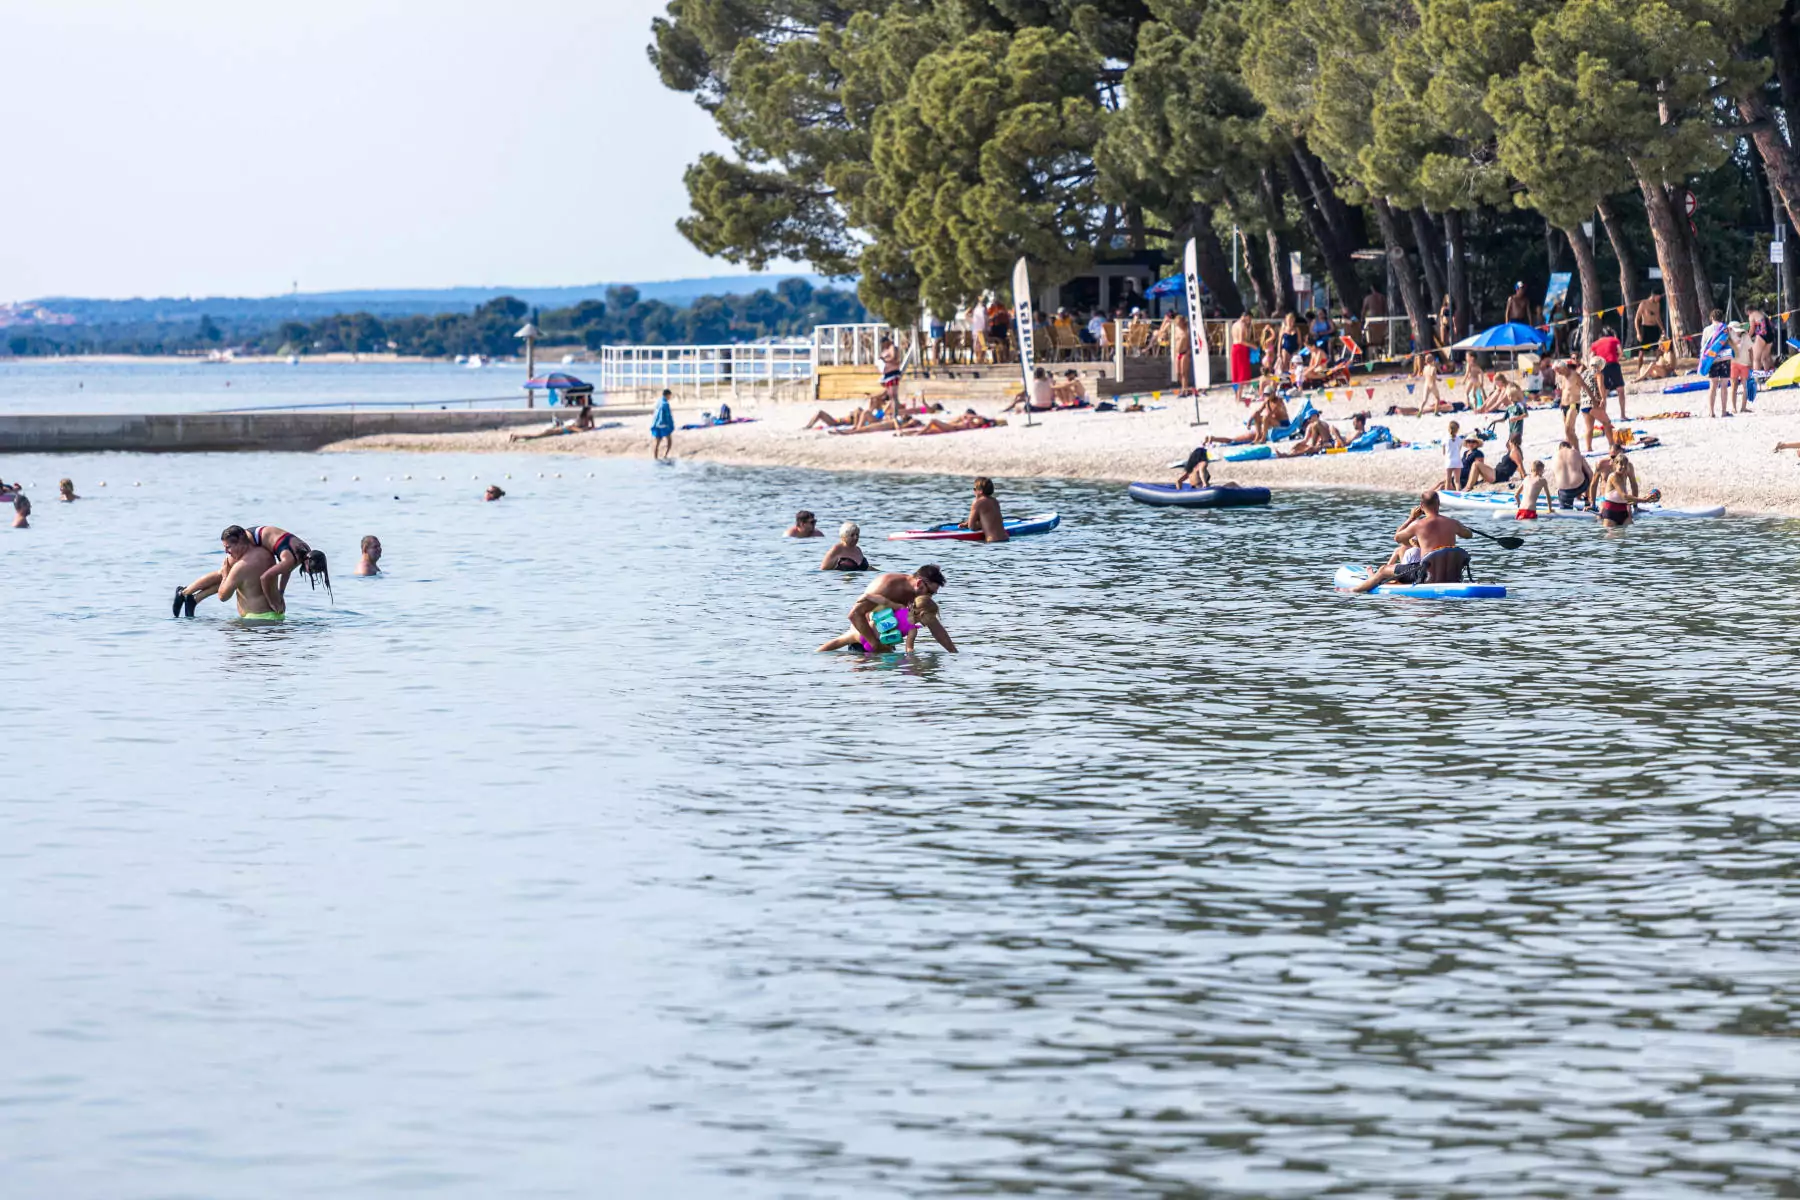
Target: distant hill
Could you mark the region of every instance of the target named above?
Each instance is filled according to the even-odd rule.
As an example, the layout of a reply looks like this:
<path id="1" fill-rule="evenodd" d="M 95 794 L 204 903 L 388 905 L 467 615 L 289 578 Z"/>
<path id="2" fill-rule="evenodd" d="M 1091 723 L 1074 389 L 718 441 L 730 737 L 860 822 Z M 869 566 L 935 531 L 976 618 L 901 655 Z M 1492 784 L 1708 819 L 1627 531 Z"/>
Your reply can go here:
<path id="1" fill-rule="evenodd" d="M 676 280 L 553 287 L 459 287 L 436 289 L 379 289 L 305 293 L 266 297 L 140 298 L 117 300 L 56 296 L 38 298 L 26 304 L 71 316 L 81 325 L 192 323 L 204 315 L 233 325 L 271 323 L 289 319 L 314 320 L 342 313 L 365 312 L 384 317 L 467 313 L 498 296 L 513 296 L 532 306 L 547 309 L 568 307 L 587 299 L 604 299 L 608 287 L 627 286 L 637 290 L 641 298 L 682 306 L 704 295 L 746 294 L 773 288 L 787 278 L 800 278 L 819 288 L 834 283 L 822 276 L 802 274 L 770 274 L 705 277 Z M 837 280 L 836 286 L 852 290 L 855 284 Z"/>

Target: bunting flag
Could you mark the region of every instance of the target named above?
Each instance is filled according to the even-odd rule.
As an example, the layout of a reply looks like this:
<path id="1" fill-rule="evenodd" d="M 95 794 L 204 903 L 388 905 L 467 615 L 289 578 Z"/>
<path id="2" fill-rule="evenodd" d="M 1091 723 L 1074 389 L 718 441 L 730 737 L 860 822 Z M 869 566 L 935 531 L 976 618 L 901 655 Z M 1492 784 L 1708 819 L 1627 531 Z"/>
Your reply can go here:
<path id="1" fill-rule="evenodd" d="M 1450 389 L 1454 389 L 1457 384 L 1457 379 L 1453 377 L 1447 380 L 1447 385 Z"/>
<path id="2" fill-rule="evenodd" d="M 1372 386 L 1365 389 L 1368 399 L 1372 401 L 1375 395 L 1375 390 Z"/>
<path id="3" fill-rule="evenodd" d="M 1414 394 L 1416 385 L 1412 383 L 1405 384 L 1408 395 Z"/>
<path id="4" fill-rule="evenodd" d="M 1324 393 L 1324 397 L 1327 402 L 1334 400 L 1334 394 L 1332 390 L 1328 389 Z"/>
<path id="5" fill-rule="evenodd" d="M 1160 402 L 1163 394 L 1159 391 L 1151 392 L 1151 396 L 1154 401 Z"/>

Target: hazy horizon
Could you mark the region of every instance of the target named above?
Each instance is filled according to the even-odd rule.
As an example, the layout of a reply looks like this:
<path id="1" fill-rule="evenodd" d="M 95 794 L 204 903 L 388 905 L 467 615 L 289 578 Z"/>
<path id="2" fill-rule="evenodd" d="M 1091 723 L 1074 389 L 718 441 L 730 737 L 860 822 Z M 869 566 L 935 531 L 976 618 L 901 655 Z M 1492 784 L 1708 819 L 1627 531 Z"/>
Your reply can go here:
<path id="1" fill-rule="evenodd" d="M 0 248 L 0 299 L 264 296 L 340 291 L 586 286 L 582 281 L 647 281 L 750 274 L 695 250 L 673 228 L 688 207 L 681 172 L 698 154 L 723 145 L 709 118 L 686 97 L 663 88 L 645 56 L 650 22 L 665 0 L 549 0 L 496 21 L 491 5 L 321 0 L 297 20 L 286 12 L 213 0 L 175 0 L 150 8 L 120 0 L 70 0 L 11 12 L 0 58 L 19 119 L 10 128 L 16 184 L 0 196 L 0 222 L 12 234 Z M 783 263 L 770 276 L 806 270 Z"/>

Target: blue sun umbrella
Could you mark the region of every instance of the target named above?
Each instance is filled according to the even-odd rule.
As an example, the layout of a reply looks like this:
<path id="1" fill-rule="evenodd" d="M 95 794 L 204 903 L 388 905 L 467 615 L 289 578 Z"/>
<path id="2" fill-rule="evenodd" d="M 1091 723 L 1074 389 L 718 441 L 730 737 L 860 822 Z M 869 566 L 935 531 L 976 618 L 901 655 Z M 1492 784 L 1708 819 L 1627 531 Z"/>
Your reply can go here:
<path id="1" fill-rule="evenodd" d="M 1450 349 L 1500 352 L 1513 351 L 1540 351 L 1550 344 L 1549 334 L 1531 326 L 1519 323 L 1504 323 L 1477 333 L 1454 344 Z"/>

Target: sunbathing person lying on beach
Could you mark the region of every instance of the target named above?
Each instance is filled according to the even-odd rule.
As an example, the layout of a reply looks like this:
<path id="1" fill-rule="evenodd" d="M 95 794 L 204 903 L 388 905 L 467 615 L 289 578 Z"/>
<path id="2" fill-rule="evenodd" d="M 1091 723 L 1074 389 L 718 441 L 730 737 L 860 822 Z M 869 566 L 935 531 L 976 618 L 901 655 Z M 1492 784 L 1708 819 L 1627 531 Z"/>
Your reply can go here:
<path id="1" fill-rule="evenodd" d="M 572 434 L 579 432 L 592 431 L 595 427 L 591 404 L 583 403 L 574 419 L 569 425 L 564 425 L 559 422 L 548 429 L 533 433 L 513 433 L 509 435 L 509 443 L 521 440 L 535 440 L 543 438 Z"/>
<path id="2" fill-rule="evenodd" d="M 1249 418 L 1249 433 L 1231 438 L 1209 436 L 1205 441 L 1205 445 L 1229 445 L 1260 444 L 1266 442 L 1272 430 L 1289 424 L 1291 419 L 1285 402 L 1278 393 L 1270 393 L 1261 405 L 1252 412 Z"/>
<path id="3" fill-rule="evenodd" d="M 847 426 L 858 429 L 870 421 L 878 421 L 884 419 L 887 415 L 884 409 L 872 405 L 866 408 L 855 408 L 845 417 L 840 419 L 822 409 L 802 427 L 808 430 L 815 428 L 839 428 Z"/>
<path id="4" fill-rule="evenodd" d="M 1007 421 L 980 416 L 974 409 L 968 409 L 965 413 L 948 421 L 933 419 L 924 424 L 900 430 L 900 436 L 920 436 L 983 429 L 1006 425 Z"/>
<path id="5" fill-rule="evenodd" d="M 1291 450 L 1285 453 L 1277 452 L 1279 457 L 1295 457 L 1312 455 L 1347 445 L 1347 440 L 1319 415 L 1315 413 L 1308 419 L 1299 439 Z"/>

